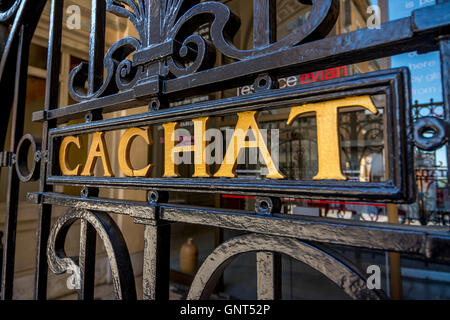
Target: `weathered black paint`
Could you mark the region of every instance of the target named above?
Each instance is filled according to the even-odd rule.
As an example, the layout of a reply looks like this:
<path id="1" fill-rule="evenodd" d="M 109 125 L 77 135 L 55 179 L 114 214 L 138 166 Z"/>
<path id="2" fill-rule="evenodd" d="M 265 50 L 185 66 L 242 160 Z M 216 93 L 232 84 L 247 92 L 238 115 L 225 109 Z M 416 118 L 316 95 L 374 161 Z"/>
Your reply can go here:
<path id="1" fill-rule="evenodd" d="M 241 230 L 251 233 L 223 243 L 208 257 L 196 276 L 189 294 L 189 298 L 207 298 L 223 270 L 238 254 L 251 251 L 258 251 L 258 297 L 262 299 L 280 298 L 279 253 L 287 254 L 310 265 L 326 275 L 353 298 L 384 298 L 383 293 L 366 290 L 363 279 L 350 265 L 319 245 L 328 243 L 418 255 L 430 260 L 450 263 L 450 235 L 441 229 L 279 215 L 278 199 L 280 195 L 370 201 L 409 202 L 415 197 L 412 154 L 413 144 L 430 151 L 448 142 L 448 129 L 450 121 L 450 80 L 449 19 L 450 5 L 449 1 L 438 1 L 437 5 L 415 10 L 410 17 L 383 24 L 380 30 L 363 29 L 332 37 L 324 38 L 333 27 L 339 13 L 339 0 L 303 1 L 314 6 L 308 21 L 284 39 L 275 39 L 276 2 L 271 0 L 254 0 L 254 49 L 238 50 L 230 43 L 240 26 L 240 20 L 224 4 L 214 1 L 201 3 L 197 0 L 173 1 L 153 1 L 92 0 L 90 47 L 90 63 L 75 68 L 70 77 L 71 95 L 80 103 L 57 109 L 62 25 L 64 1 L 51 0 L 51 9 L 45 109 L 33 114 L 33 120 L 43 122 L 42 146 L 34 167 L 40 166 L 39 192 L 28 194 L 28 200 L 39 206 L 36 256 L 35 299 L 46 299 L 48 260 L 51 271 L 58 273 L 79 270 L 79 299 L 92 299 L 95 255 L 95 233 L 99 234 L 108 254 L 112 270 L 116 295 L 120 299 L 136 299 L 136 293 L 130 257 L 121 232 L 108 213 L 130 215 L 136 223 L 145 224 L 144 299 L 168 299 L 170 222 L 183 222 Z M 269 108 L 289 101 L 298 103 L 342 95 L 381 92 L 388 96 L 388 119 L 392 135 L 387 146 L 396 156 L 390 158 L 391 184 L 364 187 L 360 184 L 327 182 L 300 185 L 275 182 L 262 184 L 182 179 L 125 179 L 62 177 L 58 175 L 55 159 L 57 145 L 54 141 L 66 135 L 152 124 L 192 118 L 197 115 L 217 115 L 250 109 L 256 102 L 260 108 Z M 16 223 L 20 171 L 14 168 L 19 152 L 17 145 L 23 133 L 24 101 L 26 86 L 28 47 L 46 0 L 16 0 L 0 5 L 1 38 L 0 89 L 6 111 L 14 113 L 10 149 L 0 154 L 1 165 L 9 167 L 5 239 L 1 281 L 1 299 L 12 299 Z M 410 80 L 406 71 L 387 71 L 319 84 L 299 89 L 279 90 L 274 85 L 279 77 L 360 62 L 415 50 L 423 53 L 438 49 L 441 54 L 444 100 L 446 115 L 444 120 L 424 119 L 413 127 L 410 116 Z M 188 207 L 167 203 L 169 190 L 250 194 L 259 196 L 256 213 L 220 209 Z M 256 92 L 251 95 L 169 109 L 167 104 L 172 98 L 225 89 L 255 82 Z M 106 10 L 129 18 L 138 31 L 139 39 L 126 38 L 118 40 L 104 56 L 105 22 Z M 98 187 L 149 189 L 148 203 L 139 203 L 98 198 Z M 79 263 L 65 256 L 63 248 L 67 230 L 77 219 L 82 221 Z M 101 113 L 141 106 L 149 103 L 149 113 L 102 121 Z M 59 183 L 84 186 L 81 197 L 52 193 L 52 186 Z M 50 230 L 51 207 L 56 205 L 70 208 Z M 216 52 L 232 58 L 234 62 L 214 68 Z M 57 128 L 56 124 L 84 116 L 86 124 Z M 207 22 L 210 26 L 210 40 L 194 33 L 195 29 Z M 422 133 L 431 128 L 437 135 L 425 141 Z M 0 119 L 0 133 L 6 133 L 5 116 Z M 121 2 L 135 13 L 131 16 Z M 84 91 L 84 82 L 88 80 L 88 91 Z M 260 85 L 260 79 L 265 79 L 266 85 Z M 103 82 L 103 66 L 107 73 Z"/>

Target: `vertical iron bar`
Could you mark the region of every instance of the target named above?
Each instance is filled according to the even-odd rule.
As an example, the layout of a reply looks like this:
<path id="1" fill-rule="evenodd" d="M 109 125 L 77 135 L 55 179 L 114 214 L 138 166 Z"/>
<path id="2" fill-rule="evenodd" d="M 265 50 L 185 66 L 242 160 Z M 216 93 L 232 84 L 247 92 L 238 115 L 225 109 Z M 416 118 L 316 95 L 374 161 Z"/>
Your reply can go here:
<path id="1" fill-rule="evenodd" d="M 257 252 L 256 256 L 257 264 L 257 290 L 258 300 L 278 300 L 282 298 L 281 285 L 281 256 L 279 253 L 271 252 Z"/>
<path id="2" fill-rule="evenodd" d="M 276 42 L 277 33 L 276 20 L 276 0 L 253 0 L 254 9 L 253 7 L 254 15 L 253 31 L 254 41 L 254 48 L 258 48 L 266 46 L 272 43 Z"/>
<path id="3" fill-rule="evenodd" d="M 3 259 L 3 269 L 1 283 L 1 296 L 2 300 L 11 300 L 13 293 L 13 286 L 16 242 L 17 214 L 18 201 L 20 182 L 14 166 L 8 168 L 8 181 L 6 197 L 5 241 Z M 28 38 L 25 40 L 25 26 L 22 25 L 19 36 L 14 95 L 10 146 L 10 152 L 15 152 L 17 144 L 23 134 L 25 106 L 29 51 Z"/>
<path id="4" fill-rule="evenodd" d="M 153 44 L 157 44 L 161 42 L 161 25 L 163 5 L 163 1 L 157 0 L 147 0 L 146 16 L 147 22 L 146 21 L 147 31 L 147 41 L 146 46 L 150 46 Z M 152 75 L 156 75 L 160 74 L 161 70 L 161 62 L 157 61 L 148 65 L 146 72 L 147 77 L 151 77 Z"/>
<path id="5" fill-rule="evenodd" d="M 281 255 L 277 253 L 267 252 L 258 252 L 256 256 L 257 262 L 257 294 L 259 300 L 274 300 L 281 299 Z M 277 25 L 276 0 L 254 0 L 253 3 L 253 28 L 254 48 L 261 48 L 277 41 Z"/>
<path id="6" fill-rule="evenodd" d="M 103 82 L 103 63 L 105 47 L 105 35 L 106 13 L 106 0 L 92 0 L 91 5 L 90 39 L 89 54 L 90 59 L 89 63 L 88 80 L 88 92 L 89 94 L 93 93 L 99 89 Z"/>
<path id="7" fill-rule="evenodd" d="M 350 30 L 352 23 L 352 5 L 351 0 L 343 0 L 343 27 L 346 29 L 343 31 L 347 32 Z"/>
<path id="8" fill-rule="evenodd" d="M 166 224 L 162 225 L 145 225 L 144 238 L 144 257 L 143 280 L 143 300 L 152 300 L 163 301 L 169 299 L 170 252 L 170 224 Z"/>
<path id="9" fill-rule="evenodd" d="M 94 227 L 85 220 L 81 220 L 80 239 L 80 245 L 79 262 L 81 282 L 81 287 L 78 291 L 78 300 L 94 300 L 94 285 L 95 275 L 96 241 L 96 232 Z"/>
<path id="10" fill-rule="evenodd" d="M 389 252 L 389 271 L 390 295 L 391 299 L 396 300 L 401 300 L 403 296 L 402 280 L 401 269 L 401 257 L 400 253 L 396 252 Z M 388 222 L 394 224 L 398 224 L 398 206 L 395 204 L 387 204 L 387 210 Z"/>
<path id="11" fill-rule="evenodd" d="M 61 42 L 62 30 L 63 8 L 63 1 L 56 0 L 52 0 L 51 5 L 47 65 L 46 90 L 44 111 L 58 108 L 59 86 L 59 76 L 61 64 Z M 51 205 L 45 204 L 39 204 L 38 211 L 38 222 L 36 234 L 36 250 L 34 300 L 45 300 L 47 297 L 47 286 L 48 268 L 46 252 L 48 238 L 50 230 L 51 218 Z M 39 192 L 51 192 L 53 187 L 46 184 L 47 164 L 44 154 L 47 154 L 47 149 L 48 129 L 56 126 L 55 121 L 44 121 L 42 133 L 42 154 L 40 166 L 40 170 L 41 174 L 39 188 Z"/>
<path id="12" fill-rule="evenodd" d="M 161 14 L 163 6 L 163 1 L 157 0 L 149 0 L 147 9 L 148 17 L 148 42 L 145 44 L 148 46 L 159 43 L 161 40 L 161 21 L 162 17 Z"/>
<path id="13" fill-rule="evenodd" d="M 10 108 L 4 108 L 3 115 L 0 119 L 0 151 L 6 150 L 6 138 L 8 127 L 10 112 Z M 4 52 L 8 40 L 9 32 L 9 28 L 7 24 L 1 22 L 0 27 L 0 52 Z M 13 91 L 7 87 L 12 87 L 13 81 L 3 81 L 1 90 L 3 99 L 2 100 L 3 105 L 11 106 L 12 102 L 11 95 L 7 95 L 3 94 Z M 8 74 L 10 75 L 13 73 L 9 70 L 14 68 L 13 64 L 7 64 L 7 67 L 4 72 L 3 77 Z M 1 169 L 0 172 L 1 175 Z"/>
<path id="14" fill-rule="evenodd" d="M 161 43 L 162 33 L 162 18 L 165 13 L 166 6 L 168 6 L 167 1 L 153 0 L 143 1 L 144 9 L 144 32 L 143 39 L 141 39 L 144 48 L 147 48 L 153 45 Z M 151 83 L 153 93 L 157 93 L 159 100 L 162 89 L 160 81 L 161 75 L 166 74 L 165 62 L 158 60 L 157 61 L 153 61 L 143 66 L 143 70 L 142 74 L 145 75 L 137 83 L 136 88 L 144 94 L 148 88 L 145 88 Z M 148 107 L 153 108 L 151 104 Z"/>
<path id="15" fill-rule="evenodd" d="M 443 98 L 445 114 L 445 120 L 450 127 L 450 37 L 445 38 L 440 40 L 439 44 L 440 48 L 440 55 L 442 80 Z M 450 177 L 450 147 L 448 142 L 446 146 L 447 150 L 447 182 Z M 447 183 L 447 188 L 450 188 L 449 183 Z"/>
<path id="16" fill-rule="evenodd" d="M 4 110 L 3 117 L 0 118 L 0 150 L 5 150 L 6 146 L 6 137 L 8 129 L 8 125 L 10 116 L 10 109 L 9 110 Z M 7 43 L 9 34 L 9 29 L 8 25 L 4 23 L 0 23 L 0 52 L 3 53 Z M 3 265 L 3 245 L 2 240 L 3 234 L 0 230 L 0 295 L 1 297 L 2 286 L 1 281 L 2 277 Z M 6 95 L 5 98 L 3 93 L 2 95 L 5 99 L 2 101 L 5 106 L 12 106 L 12 100 L 10 95 Z M 2 84 L 2 89 L 2 93 L 10 92 L 9 88 L 3 89 L 6 85 Z M 0 179 L 1 177 L 1 169 L 0 167 Z M 11 86 L 11 80 L 8 84 Z M 10 64 L 8 68 L 11 68 Z"/>
<path id="17" fill-rule="evenodd" d="M 216 248 L 220 246 L 224 241 L 224 230 L 221 228 L 215 228 L 215 232 L 214 247 Z M 218 292 L 222 292 L 224 289 L 224 277 L 222 273 L 219 280 L 215 290 Z M 222 207 L 220 205 L 216 206 L 218 208 Z M 220 203 L 220 197 L 218 202 Z"/>
<path id="18" fill-rule="evenodd" d="M 3 233 L 4 232 L 0 231 L 0 281 L 2 278 L 2 274 L 3 270 L 2 265 L 3 267 Z M 0 286 L 0 295 L 1 293 L 1 284 Z"/>
<path id="19" fill-rule="evenodd" d="M 450 73 L 450 38 L 447 36 L 439 40 L 440 56 L 443 97 L 445 117 L 445 120 L 450 127 Z M 448 181 L 450 178 L 450 143 L 446 143 L 447 153 L 447 188 L 450 189 L 450 184 Z M 450 0 L 437 0 L 435 4 L 441 4 L 446 2 L 450 2 Z"/>

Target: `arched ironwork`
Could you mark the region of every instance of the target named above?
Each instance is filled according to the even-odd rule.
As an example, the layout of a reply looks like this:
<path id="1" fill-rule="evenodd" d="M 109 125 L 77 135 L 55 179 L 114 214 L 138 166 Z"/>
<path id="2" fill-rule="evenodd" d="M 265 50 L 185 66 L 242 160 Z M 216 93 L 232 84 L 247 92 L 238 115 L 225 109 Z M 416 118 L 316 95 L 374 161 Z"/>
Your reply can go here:
<path id="1" fill-rule="evenodd" d="M 227 266 L 236 258 L 241 254 L 252 252 L 278 253 L 287 255 L 299 261 L 304 263 L 320 272 L 333 282 L 353 299 L 379 299 L 385 295 L 368 289 L 365 279 L 354 270 L 337 259 L 323 251 L 311 245 L 296 239 L 254 234 L 249 234 L 234 238 L 223 243 L 210 254 L 203 263 L 194 279 L 187 298 L 188 300 L 207 299 L 215 288 L 220 277 Z M 260 288 L 268 284 L 258 282 L 258 293 L 259 299 L 272 293 L 263 292 L 268 288 Z M 273 265 L 267 264 L 262 267 L 268 270 L 258 270 L 258 273 L 269 274 L 273 273 Z M 275 290 L 275 283 L 268 289 Z"/>
<path id="2" fill-rule="evenodd" d="M 119 228 L 112 218 L 108 214 L 101 212 L 93 212 L 82 209 L 70 209 L 59 217 L 52 229 L 50 233 L 48 244 L 48 256 L 50 269 L 56 274 L 67 273 L 72 274 L 67 282 L 70 289 L 75 289 L 79 290 L 79 295 L 84 299 L 92 299 L 94 282 L 96 234 L 98 234 L 105 248 L 111 270 L 115 295 L 117 299 L 132 300 L 136 300 L 136 293 L 134 275 L 129 253 L 125 241 Z M 78 258 L 78 264 L 72 257 L 68 257 L 64 250 L 65 240 L 70 227 L 77 221 L 81 221 L 80 242 L 80 254 Z"/>

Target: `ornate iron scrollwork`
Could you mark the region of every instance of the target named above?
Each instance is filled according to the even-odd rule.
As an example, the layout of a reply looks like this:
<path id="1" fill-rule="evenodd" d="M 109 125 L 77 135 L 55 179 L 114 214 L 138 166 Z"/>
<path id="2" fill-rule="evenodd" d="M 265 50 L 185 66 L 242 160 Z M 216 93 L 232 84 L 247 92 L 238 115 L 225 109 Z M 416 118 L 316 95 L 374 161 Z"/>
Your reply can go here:
<path id="1" fill-rule="evenodd" d="M 140 41 L 132 37 L 128 37 L 119 40 L 109 49 L 104 59 L 104 63 L 107 73 L 105 81 L 101 87 L 97 91 L 90 93 L 84 93 L 84 85 L 88 77 L 88 71 L 89 65 L 83 62 L 78 66 L 72 70 L 69 80 L 69 85 L 71 96 L 78 101 L 91 99 L 115 93 L 119 90 L 124 90 L 134 85 L 137 80 L 137 75 L 143 71 L 141 67 L 135 68 L 132 66 L 130 61 L 125 59 L 127 56 L 141 47 Z"/>
<path id="2" fill-rule="evenodd" d="M 213 1 L 203 2 L 196 0 L 173 0 L 157 3 L 146 0 L 106 0 L 106 10 L 128 19 L 135 27 L 140 39 L 128 37 L 119 40 L 107 51 L 104 61 L 107 74 L 103 85 L 94 92 L 84 92 L 85 83 L 88 79 L 88 64 L 82 63 L 71 72 L 69 86 L 71 95 L 76 101 L 88 100 L 116 93 L 133 87 L 136 83 L 155 76 L 162 77 L 180 77 L 212 68 L 215 64 L 216 50 L 228 57 L 239 60 L 250 59 L 324 37 L 330 32 L 339 14 L 339 1 L 335 0 L 312 1 L 312 10 L 306 22 L 281 40 L 251 49 L 243 50 L 236 48 L 231 42 L 240 27 L 240 21 L 225 4 Z M 203 25 L 209 25 L 209 35 L 208 39 L 196 32 Z M 154 63 L 162 64 L 152 72 L 144 72 L 148 66 Z M 159 30 L 151 30 L 156 24 L 160 21 Z M 131 61 L 126 58 L 133 53 Z M 256 11 L 255 15 L 265 14 Z M 153 31 L 157 36 L 152 36 Z M 256 10 L 261 10 L 256 6 Z"/>
<path id="3" fill-rule="evenodd" d="M 75 259 L 67 256 L 64 250 L 65 239 L 70 227 L 78 220 L 91 225 L 100 237 L 103 242 L 109 261 L 111 268 L 114 288 L 117 299 L 132 300 L 136 299 L 136 292 L 133 271 L 129 254 L 124 238 L 119 228 L 114 221 L 108 214 L 101 212 L 92 212 L 87 210 L 71 209 L 58 218 L 50 233 L 47 249 L 47 253 L 49 266 L 52 271 L 57 274 L 67 273 L 71 274 L 67 281 L 69 289 L 82 289 L 81 276 L 86 270 L 81 270 L 79 264 Z M 82 238 L 79 246 L 86 246 Z M 80 251 L 84 249 L 80 248 Z"/>
<path id="4" fill-rule="evenodd" d="M 278 285 L 272 277 L 279 254 L 286 254 L 309 265 L 324 274 L 353 298 L 384 298 L 382 292 L 368 290 L 364 278 L 348 263 L 320 247 L 324 243 L 417 255 L 446 263 L 450 261 L 450 236 L 440 230 L 421 228 L 277 215 L 279 204 L 270 197 L 299 196 L 378 202 L 395 201 L 407 203 L 414 199 L 416 190 L 413 178 L 412 139 L 414 133 L 416 146 L 432 151 L 448 142 L 449 100 L 444 101 L 443 120 L 424 119 L 417 122 L 415 132 L 410 121 L 410 75 L 404 70 L 386 71 L 292 89 L 275 91 L 277 77 L 288 76 L 303 71 L 367 61 L 410 51 L 440 50 L 443 70 L 444 96 L 448 96 L 450 46 L 448 40 L 449 19 L 443 15 L 450 7 L 447 1 L 415 10 L 410 17 L 384 23 L 379 30 L 362 29 L 310 43 L 325 36 L 334 27 L 339 11 L 339 0 L 299 0 L 312 8 L 305 22 L 278 42 L 274 35 L 275 0 L 254 0 L 254 48 L 241 50 L 232 41 L 240 26 L 239 18 L 224 4 L 217 1 L 181 0 L 92 0 L 92 13 L 89 64 L 82 64 L 73 70 L 70 77 L 70 91 L 75 100 L 87 102 L 57 109 L 64 1 L 51 0 L 46 100 L 44 109 L 33 115 L 33 121 L 44 121 L 42 154 L 35 152 L 35 162 L 41 161 L 41 181 L 38 193 L 29 194 L 28 199 L 39 205 L 37 241 L 35 298 L 47 298 L 47 257 L 51 271 L 58 273 L 70 272 L 69 287 L 80 290 L 80 298 L 93 298 L 95 247 L 96 233 L 101 237 L 109 259 L 117 298 L 136 299 L 135 282 L 129 254 L 121 232 L 107 212 L 131 215 L 136 223 L 145 224 L 143 279 L 144 298 L 168 299 L 170 256 L 170 222 L 194 223 L 209 226 L 251 232 L 222 244 L 207 258 L 196 276 L 188 298 L 206 298 L 224 269 L 239 254 L 257 251 L 257 268 L 266 280 L 263 290 L 258 286 L 258 295 L 267 298 Z M 170 179 L 150 180 L 129 177 L 124 183 L 117 178 L 75 177 L 53 176 L 56 170 L 54 152 L 58 147 L 54 141 L 68 134 L 77 135 L 103 129 L 122 129 L 129 125 L 155 124 L 170 119 L 175 121 L 192 119 L 192 115 L 222 115 L 232 110 L 250 111 L 258 101 L 273 106 L 311 99 L 341 97 L 345 91 L 347 96 L 385 94 L 394 107 L 384 109 L 390 132 L 387 138 L 389 169 L 392 178 L 361 189 L 357 183 L 311 182 L 299 185 L 238 180 L 231 181 L 185 180 L 175 183 Z M 9 32 L 0 63 L 1 85 L 5 106 L 12 104 L 18 115 L 15 124 L 24 120 L 28 48 L 46 0 L 7 0 L 0 3 L 0 17 L 5 35 Z M 13 164 L 23 163 L 29 147 L 36 144 L 26 137 L 17 147 L 16 140 L 23 134 L 21 125 L 14 128 L 11 151 L 0 153 L 0 164 L 9 166 L 10 182 L 7 187 L 7 208 L 5 228 L 5 263 L 3 267 L 1 298 L 10 300 L 13 295 L 14 261 L 19 179 L 13 173 Z M 224 209 L 167 204 L 167 191 L 189 191 L 249 194 L 267 197 L 257 198 L 256 215 Z M 253 81 L 256 94 L 156 111 L 166 102 L 201 92 L 223 91 Z M 105 55 L 104 50 L 106 10 L 127 19 L 136 27 L 138 38 L 127 37 L 115 42 Z M 94 186 L 151 190 L 145 203 L 96 198 L 98 191 Z M 70 226 L 81 220 L 80 253 L 78 259 L 68 257 L 64 251 L 65 238 Z M 123 110 L 140 105 L 142 101 L 148 102 L 152 112 L 115 119 L 100 120 L 102 112 Z M 80 198 L 52 192 L 51 186 L 60 184 L 84 186 Z M 74 208 L 60 216 L 50 233 L 52 207 L 57 205 Z M 86 123 L 56 128 L 56 124 L 86 116 Z M 214 68 L 216 55 L 219 51 L 233 62 Z M 208 37 L 198 31 L 208 25 Z M 379 133 L 372 129 L 365 134 L 374 137 Z M 88 91 L 83 90 L 88 80 Z"/>

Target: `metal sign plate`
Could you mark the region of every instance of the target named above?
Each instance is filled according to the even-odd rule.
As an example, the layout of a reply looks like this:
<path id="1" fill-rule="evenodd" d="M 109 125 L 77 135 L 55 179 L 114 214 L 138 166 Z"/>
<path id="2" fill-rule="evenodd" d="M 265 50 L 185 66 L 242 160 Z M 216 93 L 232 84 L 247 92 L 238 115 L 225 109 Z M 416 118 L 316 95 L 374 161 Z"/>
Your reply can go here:
<path id="1" fill-rule="evenodd" d="M 261 91 L 248 95 L 159 110 L 144 114 L 84 123 L 50 130 L 50 153 L 52 154 L 50 166 L 53 170 L 47 177 L 48 183 L 87 186 L 99 186 L 119 188 L 189 191 L 238 194 L 248 194 L 264 196 L 299 196 L 307 198 L 319 198 L 350 199 L 364 201 L 385 201 L 410 202 L 415 198 L 413 176 L 407 172 L 414 172 L 409 167 L 412 163 L 412 123 L 408 112 L 410 104 L 409 75 L 407 69 L 399 69 L 354 76 L 343 79 L 337 79 L 305 87 Z M 339 148 L 339 142 L 327 141 L 330 136 L 330 123 L 322 122 L 327 127 L 322 130 L 328 132 L 317 146 L 319 167 L 322 163 L 325 174 L 317 174 L 313 179 L 292 180 L 282 172 L 273 168 L 277 174 L 258 179 L 234 178 L 229 175 L 232 169 L 223 167 L 210 174 L 187 178 L 166 174 L 160 177 L 138 177 L 132 173 L 125 177 L 115 177 L 111 170 L 105 170 L 104 176 L 93 176 L 92 168 L 96 157 L 105 163 L 101 155 L 91 155 L 90 170 L 81 170 L 86 164 L 80 163 L 80 170 L 67 175 L 61 173 L 61 161 L 58 156 L 60 143 L 67 137 L 75 137 L 82 134 L 101 135 L 105 132 L 134 128 L 146 128 L 158 125 L 178 123 L 182 120 L 216 116 L 241 115 L 250 111 L 261 112 L 278 108 L 288 108 L 291 119 L 286 119 L 286 124 L 290 125 L 295 121 L 294 113 L 301 114 L 307 111 L 315 113 L 321 112 L 328 116 L 329 111 L 324 112 L 325 105 L 345 101 L 339 107 L 345 107 L 348 100 L 348 107 L 355 106 L 351 99 L 373 96 L 384 96 L 385 105 L 379 107 L 383 117 L 386 144 L 384 148 L 386 175 L 384 181 L 372 182 L 351 181 L 347 177 L 331 176 L 333 163 L 340 166 L 340 161 L 332 151 Z M 110 156 L 120 156 L 117 150 L 107 150 Z M 165 154 L 165 166 L 171 165 L 168 161 L 169 155 Z M 243 127 L 241 122 L 242 129 L 252 129 L 248 125 Z M 331 132 L 331 137 L 337 136 L 337 132 Z M 91 147 L 91 153 L 99 149 Z M 317 110 L 310 108 L 317 105 Z M 207 144 L 204 140 L 203 150 Z M 318 128 L 316 135 L 320 135 Z"/>

